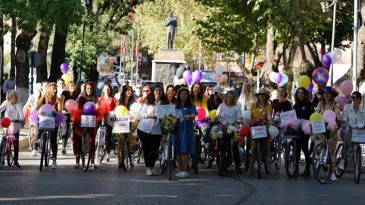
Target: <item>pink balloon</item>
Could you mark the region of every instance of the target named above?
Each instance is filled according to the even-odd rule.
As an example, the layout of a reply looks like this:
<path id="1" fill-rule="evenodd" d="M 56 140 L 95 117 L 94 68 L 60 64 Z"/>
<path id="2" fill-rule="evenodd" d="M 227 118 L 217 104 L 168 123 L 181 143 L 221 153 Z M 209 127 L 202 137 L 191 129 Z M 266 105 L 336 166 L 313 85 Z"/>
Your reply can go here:
<path id="1" fill-rule="evenodd" d="M 342 96 L 337 96 L 339 97 L 336 97 L 335 101 L 340 105 L 341 109 L 342 111 L 344 107 L 347 102 L 347 98 Z"/>
<path id="2" fill-rule="evenodd" d="M 336 113 L 332 110 L 326 110 L 323 114 L 323 120 L 324 118 L 325 122 L 329 123 L 327 122 L 334 122 L 336 119 Z"/>
<path id="3" fill-rule="evenodd" d="M 198 107 L 197 110 L 196 120 L 201 121 L 206 117 L 206 110 L 204 108 L 200 107 Z"/>
<path id="4" fill-rule="evenodd" d="M 183 79 L 184 79 L 186 83 L 190 85 L 192 82 L 192 72 L 189 70 L 187 70 L 183 72 Z"/>
<path id="5" fill-rule="evenodd" d="M 353 86 L 351 81 L 350 80 L 347 80 L 343 81 L 340 85 L 340 89 L 345 96 L 347 96 L 351 95 L 352 89 L 353 91 Z"/>
<path id="6" fill-rule="evenodd" d="M 195 70 L 192 74 L 192 82 L 200 82 L 202 78 L 202 74 L 200 70 Z"/>
<path id="7" fill-rule="evenodd" d="M 44 113 L 51 113 L 53 110 L 54 109 L 53 106 L 52 106 L 49 104 L 45 104 L 41 106 L 40 111 Z"/>
<path id="8" fill-rule="evenodd" d="M 71 113 L 71 111 L 78 108 L 78 105 L 76 101 L 72 99 L 70 99 L 65 102 L 65 107 L 67 111 Z"/>

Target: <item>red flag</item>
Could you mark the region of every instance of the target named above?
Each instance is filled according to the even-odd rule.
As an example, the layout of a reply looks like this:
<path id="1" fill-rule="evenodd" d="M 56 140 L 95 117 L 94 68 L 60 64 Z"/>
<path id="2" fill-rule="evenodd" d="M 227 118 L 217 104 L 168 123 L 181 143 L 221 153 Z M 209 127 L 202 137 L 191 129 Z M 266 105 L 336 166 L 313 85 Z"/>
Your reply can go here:
<path id="1" fill-rule="evenodd" d="M 136 44 L 135 53 L 136 59 L 138 59 L 139 49 L 139 33 L 136 40 Z"/>
<path id="2" fill-rule="evenodd" d="M 121 57 L 125 55 L 125 36 L 123 35 L 121 35 L 120 51 L 120 55 Z"/>

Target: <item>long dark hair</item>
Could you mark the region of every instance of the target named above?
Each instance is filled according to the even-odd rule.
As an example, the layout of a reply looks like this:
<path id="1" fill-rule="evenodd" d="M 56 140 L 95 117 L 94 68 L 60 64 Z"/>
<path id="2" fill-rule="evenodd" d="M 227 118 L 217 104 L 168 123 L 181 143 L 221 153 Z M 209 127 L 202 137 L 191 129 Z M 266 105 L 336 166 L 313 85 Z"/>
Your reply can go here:
<path id="1" fill-rule="evenodd" d="M 304 93 L 304 98 L 303 102 L 309 101 L 309 95 L 307 89 L 303 88 L 305 87 L 301 87 L 297 89 L 294 96 L 295 100 L 296 103 L 300 102 L 299 98 L 297 96 L 299 90 L 302 90 Z"/>
<path id="2" fill-rule="evenodd" d="M 97 97 L 94 84 L 91 82 L 86 82 L 84 85 L 84 87 L 83 92 L 79 95 L 87 99 L 89 98 L 93 101 L 92 102 L 96 103 L 97 101 Z M 86 86 L 89 85 L 91 86 L 93 91 L 91 95 L 89 97 L 86 92 Z"/>
<path id="3" fill-rule="evenodd" d="M 176 93 L 175 87 L 171 84 L 169 85 L 167 85 L 165 93 L 166 97 L 167 103 L 172 103 L 173 105 L 176 101 L 176 99 L 177 98 L 173 97 L 171 102 L 169 102 L 167 96 L 167 92 L 169 88 L 172 88 L 175 92 Z"/>
<path id="4" fill-rule="evenodd" d="M 198 82 L 195 82 L 191 87 L 190 94 L 191 92 L 191 100 L 193 101 L 197 100 L 197 101 L 201 103 L 203 100 L 203 95 L 204 93 L 202 84 Z M 196 100 L 195 98 L 193 90 L 195 86 L 195 85 L 199 85 L 201 89 L 200 90 L 199 94 L 198 95 Z"/>
<path id="5" fill-rule="evenodd" d="M 129 111 L 130 107 L 134 102 L 133 90 L 131 86 L 127 85 L 124 85 L 122 88 L 122 90 L 119 101 L 119 105 L 123 105 L 126 106 Z M 132 94 L 133 95 L 129 97 L 127 104 L 125 104 L 126 94 L 129 89 L 131 90 Z"/>
<path id="6" fill-rule="evenodd" d="M 160 101 L 161 99 L 161 104 L 167 104 L 166 101 L 167 101 L 166 98 L 163 87 L 160 85 L 156 85 L 147 97 L 146 101 L 147 105 L 154 105 L 156 99 L 155 98 L 154 92 L 157 88 L 161 89 L 162 93 L 161 97 Z"/>
<path id="7" fill-rule="evenodd" d="M 184 107 L 188 107 L 192 106 L 192 103 L 189 91 L 187 88 L 181 87 L 183 88 L 180 88 L 177 94 L 176 103 L 176 107 L 180 107 L 182 106 L 180 96 L 181 92 L 185 91 L 186 93 L 187 91 L 187 95 L 188 95 L 184 105 Z"/>

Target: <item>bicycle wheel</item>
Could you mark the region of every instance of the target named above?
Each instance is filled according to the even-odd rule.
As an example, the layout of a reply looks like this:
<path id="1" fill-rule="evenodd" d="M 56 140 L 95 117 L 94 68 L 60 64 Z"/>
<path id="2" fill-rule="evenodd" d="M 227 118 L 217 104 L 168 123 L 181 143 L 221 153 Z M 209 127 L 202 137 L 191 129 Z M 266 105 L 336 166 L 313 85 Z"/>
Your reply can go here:
<path id="1" fill-rule="evenodd" d="M 320 183 L 324 184 L 328 182 L 330 172 L 329 157 L 327 151 L 327 144 L 323 142 L 322 142 L 314 146 L 312 161 L 313 171 L 313 172 L 316 178 Z"/>
<path id="2" fill-rule="evenodd" d="M 84 141 L 85 149 L 84 156 L 85 158 L 87 153 L 87 159 L 84 169 L 85 173 L 87 171 L 90 165 L 91 161 L 91 157 L 93 157 L 92 149 L 91 146 L 95 146 L 91 144 L 92 140 L 91 142 L 91 138 L 89 134 L 90 133 L 85 133 Z"/>
<path id="3" fill-rule="evenodd" d="M 12 166 L 14 162 L 14 156 L 13 154 L 14 150 L 12 148 L 11 144 L 8 143 L 7 156 L 7 164 L 8 166 Z"/>
<path id="4" fill-rule="evenodd" d="M 225 171 L 226 165 L 226 156 L 224 155 L 220 155 L 218 158 L 218 172 L 220 176 L 222 176 L 224 171 Z"/>
<path id="5" fill-rule="evenodd" d="M 275 166 L 277 170 L 279 170 L 281 165 L 281 138 L 279 136 L 281 135 L 277 136 L 275 140 L 274 141 L 274 156 L 273 154 L 274 162 Z"/>
<path id="6" fill-rule="evenodd" d="M 122 141 L 121 140 L 122 144 L 117 146 L 121 146 L 122 148 L 121 153 L 122 151 L 122 159 L 124 163 L 124 171 L 127 171 L 128 169 L 129 164 L 128 161 L 128 155 L 127 150 L 128 152 L 127 147 L 126 136 L 123 134 L 124 135 Z"/>
<path id="7" fill-rule="evenodd" d="M 261 179 L 261 164 L 262 156 L 261 147 L 261 143 L 260 141 L 256 141 L 256 152 L 257 168 L 258 178 Z"/>
<path id="8" fill-rule="evenodd" d="M 4 137 L 2 137 L 0 148 L 0 171 L 5 163 L 5 159 L 6 147 L 6 138 Z"/>
<path id="9" fill-rule="evenodd" d="M 128 134 L 125 135 L 126 139 L 126 148 L 127 154 L 129 161 L 130 166 L 131 168 L 134 167 L 134 153 L 132 151 L 131 146 L 131 142 L 130 142 Z"/>
<path id="10" fill-rule="evenodd" d="M 50 141 L 48 140 L 46 142 L 46 149 L 47 147 L 46 151 L 45 162 L 45 167 L 48 167 L 50 163 L 51 154 L 52 150 Z M 47 139 L 49 139 L 50 139 L 51 135 L 50 137 L 48 133 L 47 135 L 48 136 Z"/>
<path id="11" fill-rule="evenodd" d="M 82 147 L 80 155 L 81 160 L 82 164 L 82 167 L 85 168 L 85 159 L 87 151 L 86 148 L 87 144 L 86 146 L 86 134 L 85 129 L 82 134 Z"/>
<path id="12" fill-rule="evenodd" d="M 195 155 L 193 156 L 192 165 L 194 169 L 194 173 L 198 173 L 198 165 L 199 161 L 200 145 L 200 141 L 199 132 L 195 134 Z"/>
<path id="13" fill-rule="evenodd" d="M 338 166 L 342 158 L 343 143 L 340 143 L 336 149 L 335 155 L 336 159 L 335 164 L 335 174 L 337 178 L 341 178 L 343 175 L 345 171 L 338 168 L 340 167 Z"/>
<path id="14" fill-rule="evenodd" d="M 297 148 L 295 140 L 292 140 L 288 143 L 287 143 L 285 151 L 285 168 L 287 176 L 291 178 L 294 177 L 296 171 L 297 163 L 298 163 L 296 157 L 296 150 Z"/>
<path id="15" fill-rule="evenodd" d="M 168 135 L 168 145 L 167 160 L 167 165 L 168 177 L 170 181 L 172 177 L 172 159 L 173 161 L 172 156 L 172 140 L 170 135 Z"/>
<path id="16" fill-rule="evenodd" d="M 46 149 L 47 137 L 46 132 L 43 132 L 41 136 L 42 148 L 41 155 L 40 164 L 39 171 L 42 171 L 43 167 L 43 162 L 46 161 Z"/>
<path id="17" fill-rule="evenodd" d="M 361 147 L 358 145 L 357 145 L 355 157 L 355 163 L 356 163 L 354 168 L 355 168 L 354 172 L 355 174 L 355 183 L 359 183 L 360 181 L 360 177 L 362 170 L 362 154 Z"/>

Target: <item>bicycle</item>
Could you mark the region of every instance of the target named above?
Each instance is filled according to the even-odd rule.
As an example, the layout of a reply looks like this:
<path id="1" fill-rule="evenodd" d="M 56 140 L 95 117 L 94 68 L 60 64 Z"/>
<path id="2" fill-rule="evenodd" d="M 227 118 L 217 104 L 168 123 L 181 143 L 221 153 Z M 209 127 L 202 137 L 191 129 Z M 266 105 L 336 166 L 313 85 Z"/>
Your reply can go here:
<path id="1" fill-rule="evenodd" d="M 91 156 L 92 158 L 94 154 L 92 152 L 92 146 L 93 146 L 91 138 L 88 132 L 87 133 L 87 128 L 95 128 L 96 122 L 96 116 L 94 115 L 81 115 L 81 126 L 79 126 L 83 129 L 82 138 L 82 150 L 80 154 L 80 156 L 82 161 L 82 165 L 84 168 L 85 173 L 89 168 L 91 161 Z M 88 156 L 86 162 L 86 155 Z"/>
<path id="2" fill-rule="evenodd" d="M 167 134 L 165 138 L 165 142 L 162 146 L 161 159 L 161 174 L 163 174 L 165 170 L 166 172 L 167 170 L 169 180 L 173 179 L 172 178 L 172 173 L 174 158 L 174 146 L 173 137 L 170 135 L 172 134 Z"/>
<path id="3" fill-rule="evenodd" d="M 362 170 L 362 151 L 361 144 L 365 144 L 364 138 L 365 134 L 365 129 L 352 129 L 352 137 L 351 139 L 352 145 L 349 151 L 353 151 L 353 156 L 352 154 L 354 166 L 354 177 L 355 183 L 359 183 Z M 344 143 L 340 143 L 337 148 L 336 151 L 335 173 L 336 177 L 342 177 L 345 171 L 347 164 L 348 164 L 347 157 L 344 157 L 345 162 L 344 164 L 344 168 L 343 170 L 339 168 L 339 164 L 342 158 L 342 150 L 344 146 Z"/>
<path id="4" fill-rule="evenodd" d="M 52 150 L 51 148 L 50 137 L 51 139 L 51 134 L 50 132 L 54 131 L 55 127 L 55 117 L 45 116 L 39 116 L 39 122 L 38 131 L 42 131 L 41 138 L 41 155 L 39 171 L 43 171 L 43 164 L 44 166 L 44 167 L 48 167 Z"/>
<path id="5" fill-rule="evenodd" d="M 131 147 L 128 135 L 129 134 L 123 133 L 123 138 L 120 145 L 122 149 L 121 148 L 122 159 L 124 163 L 124 168 L 123 166 L 124 171 L 127 171 L 129 166 L 134 167 L 134 155 L 131 151 L 130 149 Z"/>
<path id="6" fill-rule="evenodd" d="M 279 135 L 272 140 L 271 145 L 271 150 L 272 154 L 273 162 L 275 166 L 276 170 L 279 170 L 281 166 L 281 162 L 282 146 L 282 136 L 280 132 Z"/>
<path id="7" fill-rule="evenodd" d="M 270 168 L 265 157 L 265 152 L 264 147 L 265 149 L 264 143 L 266 143 L 265 140 L 267 137 L 267 131 L 266 126 L 255 126 L 251 127 L 251 139 L 255 141 L 256 143 L 256 156 L 257 168 L 258 178 L 260 179 L 262 178 L 261 169 L 262 164 L 264 164 L 264 168 L 267 175 L 268 174 L 270 173 Z"/>
<path id="8" fill-rule="evenodd" d="M 312 162 L 313 171 L 316 178 L 321 184 L 323 184 L 327 183 L 330 175 L 331 165 L 331 157 L 329 153 L 327 139 L 329 136 L 329 131 L 326 131 L 326 132 L 325 136 L 321 135 L 320 136 L 319 143 L 316 144 L 313 151 Z"/>
<path id="9" fill-rule="evenodd" d="M 5 163 L 5 159 L 6 157 L 8 167 L 9 166 L 12 166 L 14 162 L 14 157 L 13 152 L 14 150 L 12 149 L 13 145 L 13 138 L 8 135 L 7 131 L 3 131 L 3 136 L 1 140 L 0 149 L 0 171 Z"/>
<path id="10" fill-rule="evenodd" d="M 300 135 L 292 134 L 284 134 L 283 132 L 283 138 L 286 138 L 287 142 L 285 150 L 285 169 L 287 176 L 291 178 L 295 176 L 298 170 L 296 170 L 296 168 L 298 165 L 297 157 L 298 141 L 300 139 Z"/>
<path id="11" fill-rule="evenodd" d="M 105 121 L 103 118 L 102 123 L 99 127 L 97 131 L 96 142 L 96 149 L 97 159 L 101 165 L 106 153 L 106 130 Z"/>
<path id="12" fill-rule="evenodd" d="M 201 130 L 199 128 L 195 127 L 194 132 L 194 137 L 195 151 L 195 155 L 191 155 L 190 157 L 191 161 L 191 168 L 195 169 L 194 170 L 194 173 L 198 173 L 199 155 L 200 157 L 201 149 L 201 142 L 200 144 L 201 138 Z"/>

